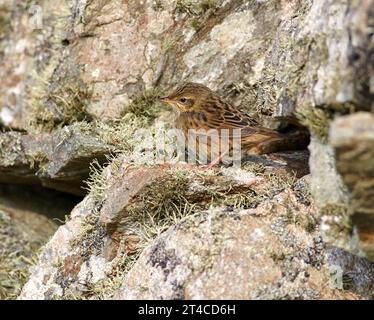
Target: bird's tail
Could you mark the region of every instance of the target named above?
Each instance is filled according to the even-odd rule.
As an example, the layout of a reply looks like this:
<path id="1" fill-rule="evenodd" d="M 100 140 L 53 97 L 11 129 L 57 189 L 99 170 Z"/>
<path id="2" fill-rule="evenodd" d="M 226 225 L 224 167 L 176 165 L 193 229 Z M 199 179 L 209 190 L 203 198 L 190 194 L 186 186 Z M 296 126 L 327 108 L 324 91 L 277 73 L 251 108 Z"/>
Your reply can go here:
<path id="1" fill-rule="evenodd" d="M 294 130 L 287 133 L 280 133 L 278 137 L 272 138 L 262 143 L 256 147 L 256 151 L 253 153 L 262 154 L 266 154 L 283 151 L 295 150 L 299 150 L 306 149 L 310 141 L 310 136 L 308 132 L 304 130 L 298 130 Z"/>

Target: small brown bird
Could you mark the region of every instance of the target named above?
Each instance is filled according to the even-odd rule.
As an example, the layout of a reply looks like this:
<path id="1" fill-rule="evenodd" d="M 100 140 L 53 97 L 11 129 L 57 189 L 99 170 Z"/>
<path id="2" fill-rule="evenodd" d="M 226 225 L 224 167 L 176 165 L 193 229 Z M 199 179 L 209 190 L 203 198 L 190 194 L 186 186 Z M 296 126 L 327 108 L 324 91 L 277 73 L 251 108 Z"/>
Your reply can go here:
<path id="1" fill-rule="evenodd" d="M 210 153 L 213 144 L 213 140 L 210 136 L 206 141 L 208 149 L 208 160 L 213 165 L 221 161 L 223 156 L 231 152 L 233 147 L 232 140 L 235 136 L 234 129 L 238 129 L 240 133 L 240 142 L 242 154 L 260 154 L 269 153 L 282 150 L 287 150 L 300 148 L 300 135 L 287 135 L 261 126 L 253 119 L 222 99 L 214 92 L 207 87 L 203 85 L 195 83 L 185 83 L 179 87 L 167 97 L 160 98 L 160 100 L 172 106 L 177 112 L 176 127 L 182 130 L 186 139 L 191 129 L 201 132 L 217 129 L 220 140 L 224 137 L 221 132 L 225 132 L 224 135 L 230 137 L 228 147 L 222 147 L 221 141 L 215 143 L 216 152 Z M 301 136 L 303 148 L 305 145 L 305 133 Z M 194 150 L 198 149 L 194 146 Z"/>

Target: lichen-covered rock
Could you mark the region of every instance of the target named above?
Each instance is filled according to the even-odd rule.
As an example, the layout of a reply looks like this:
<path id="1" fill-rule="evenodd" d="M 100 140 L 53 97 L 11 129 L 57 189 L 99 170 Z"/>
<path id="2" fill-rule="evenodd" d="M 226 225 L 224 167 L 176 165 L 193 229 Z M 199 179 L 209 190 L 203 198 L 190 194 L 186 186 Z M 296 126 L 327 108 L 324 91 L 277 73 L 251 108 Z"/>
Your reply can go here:
<path id="1" fill-rule="evenodd" d="M 280 167 L 280 157 L 277 162 L 272 159 L 263 158 L 264 163 L 249 163 L 241 169 L 227 168 L 208 170 L 199 167 L 166 165 L 146 167 L 131 165 L 119 158 L 115 160 L 99 175 L 93 179 L 90 194 L 74 209 L 68 222 L 61 226 L 46 246 L 19 298 L 24 299 L 46 299 L 171 298 L 217 298 L 316 299 L 320 298 L 343 299 L 368 298 L 367 291 L 356 292 L 354 286 L 346 292 L 325 285 L 329 280 L 329 266 L 326 262 L 325 244 L 320 236 L 318 218 L 308 190 L 308 177 L 298 181 L 287 173 L 286 166 Z M 367 281 L 365 285 L 370 286 L 371 282 Z"/>
<path id="2" fill-rule="evenodd" d="M 42 185 L 46 187 L 78 195 L 82 195 L 86 192 L 82 189 L 83 182 L 88 176 L 90 163 L 95 159 L 100 162 L 105 161 L 112 148 L 93 135 L 90 131 L 86 131 L 84 126 L 77 124 L 58 130 L 51 134 L 30 134 L 28 135 L 17 132 L 10 132 L 0 133 L 0 182 L 5 183 L 14 183 L 34 185 Z"/>
<path id="3" fill-rule="evenodd" d="M 321 220 L 321 231 L 325 241 L 350 251 L 357 252 L 357 245 L 352 239 L 352 226 L 349 220 L 349 193 L 341 177 L 337 171 L 335 161 L 333 149 L 331 146 L 323 143 L 316 138 L 312 138 L 309 147 L 310 153 L 309 164 L 311 175 L 311 180 L 310 189 Z"/>
<path id="4" fill-rule="evenodd" d="M 222 208 L 212 209 L 185 219 L 164 233 L 147 248 L 126 276 L 122 285 L 114 297 L 118 299 L 345 299 L 355 298 L 351 293 L 335 290 L 327 285 L 330 281 L 328 268 L 324 256 L 324 245 L 315 228 L 315 211 L 311 208 L 307 209 L 300 205 L 293 194 L 288 191 L 275 197 L 272 201 L 254 209 L 236 212 L 228 212 Z"/>
<path id="5" fill-rule="evenodd" d="M 0 198 L 0 299 L 15 299 L 20 292 L 22 287 L 27 280 L 29 275 L 29 268 L 37 261 L 37 253 L 40 248 L 56 230 L 57 226 L 53 221 L 42 215 L 35 212 L 17 209 L 3 205 Z"/>
<path id="6" fill-rule="evenodd" d="M 46 247 L 20 298 L 46 299 L 132 297 L 181 297 L 302 298 L 355 298 L 348 293 L 325 288 L 328 278 L 322 243 L 326 241 L 357 254 L 371 251 L 358 244 L 357 232 L 350 219 L 365 213 L 366 228 L 359 228 L 360 236 L 371 240 L 371 206 L 371 126 L 362 133 L 354 122 L 373 122 L 360 115 L 334 120 L 338 116 L 359 111 L 372 112 L 374 97 L 373 38 L 374 0 L 280 1 L 211 0 L 207 1 L 122 1 L 118 0 L 24 1 L 2 1 L 0 8 L 0 127 L 7 131 L 0 134 L 0 182 L 39 185 L 80 195 L 91 165 L 92 174 L 86 183 L 91 192 L 72 213 L 70 221 L 60 228 Z M 211 170 L 179 164 L 158 165 L 151 156 L 160 150 L 143 148 L 136 139 L 136 128 L 147 129 L 152 138 L 160 136 L 157 125 L 162 122 L 166 130 L 172 123 L 170 113 L 157 102 L 157 96 L 185 80 L 202 82 L 267 126 L 284 129 L 290 124 L 308 127 L 312 137 L 310 147 L 310 176 L 295 181 L 309 172 L 306 162 L 307 152 L 293 152 L 248 158 L 241 169 L 225 168 Z M 181 246 L 173 249 L 177 259 L 164 267 L 165 246 L 173 246 L 169 238 L 181 241 Z M 232 276 L 236 267 L 225 268 L 221 265 L 231 265 L 236 260 L 242 274 L 253 282 L 239 282 Z M 367 282 L 356 281 L 358 297 L 369 297 L 370 275 Z M 187 243 L 200 241 L 206 239 L 205 251 L 195 252 Z M 163 232 L 174 225 L 143 253 L 138 263 L 131 269 L 142 250 Z M 252 262 L 257 258 L 255 247 L 265 267 L 256 269 Z M 146 289 L 141 293 L 134 285 L 139 277 Z M 273 247 L 285 256 L 275 258 L 270 251 Z M 204 234 L 202 226 L 211 231 L 218 227 L 222 232 Z M 340 125 L 347 122 L 351 130 L 343 134 Z M 230 291 L 229 281 L 241 288 L 238 292 Z M 262 237 L 271 245 L 264 247 L 255 237 Z M 101 173 L 101 165 L 105 160 L 111 164 Z M 213 290 L 214 281 L 222 285 L 221 291 Z M 159 278 L 149 277 L 148 265 Z M 247 256 L 240 256 L 236 247 L 247 251 Z M 188 261 L 179 274 L 180 261 Z M 348 270 L 362 269 L 359 263 Z M 217 257 L 214 250 L 226 254 Z M 222 243 L 223 236 L 232 239 Z M 286 205 L 278 207 L 277 200 Z M 322 235 L 322 242 L 314 243 Z M 162 278 L 160 286 L 154 282 Z"/>
<path id="7" fill-rule="evenodd" d="M 146 90 L 165 90 L 184 80 L 198 81 L 210 86 L 256 117 L 276 115 L 282 119 L 295 120 L 295 108 L 303 123 L 319 136 L 326 137 L 328 123 L 334 113 L 350 111 L 352 107 L 368 111 L 372 103 L 371 81 L 373 71 L 366 67 L 371 61 L 370 28 L 373 17 L 372 1 L 353 0 L 342 2 L 337 0 L 319 1 L 227 1 L 149 1 L 139 2 L 74 0 L 56 5 L 51 1 L 43 1 L 43 29 L 27 28 L 35 16 L 28 13 L 30 5 L 17 1 L 12 8 L 8 3 L 3 10 L 13 16 L 3 15 L 12 32 L 2 42 L 5 54 L 1 76 L 10 82 L 2 91 L 2 101 L 12 100 L 9 95 L 15 96 L 18 102 L 5 102 L 1 107 L 2 123 L 15 127 L 27 128 L 30 121 L 38 128 L 50 129 L 57 125 L 92 118 L 107 120 L 118 118 L 127 110 L 130 103 Z M 25 79 L 24 74 L 33 70 L 38 72 L 39 79 Z M 22 61 L 22 67 L 16 69 L 14 61 Z"/>
<path id="8" fill-rule="evenodd" d="M 199 210 L 206 209 L 213 205 L 226 207 L 228 211 L 244 208 L 248 209 L 256 207 L 261 202 L 267 203 L 267 199 L 271 199 L 284 190 L 291 187 L 296 179 L 287 169 L 287 163 L 281 163 L 281 155 L 276 162 L 274 157 L 268 160 L 263 156 L 264 164 L 248 163 L 245 169 L 228 168 L 209 170 L 194 166 L 183 165 L 176 166 L 164 165 L 145 167 L 132 165 L 120 158 L 115 160 L 92 180 L 90 194 L 73 211 L 68 222 L 59 229 L 43 250 L 39 261 L 33 270 L 32 274 L 21 295 L 20 299 L 32 299 L 105 298 L 112 297 L 122 282 L 124 276 L 145 246 L 155 237 L 182 218 L 193 214 Z"/>
<path id="9" fill-rule="evenodd" d="M 335 281 L 335 283 L 340 289 L 349 288 L 358 294 L 370 299 L 374 299 L 374 263 L 367 260 L 367 259 L 354 255 L 348 253 L 340 248 L 331 247 L 326 250 L 327 254 L 327 262 L 329 266 L 330 272 L 334 274 L 339 281 Z"/>
<path id="10" fill-rule="evenodd" d="M 24 129 L 28 127 L 30 121 L 34 121 L 29 114 L 31 106 L 35 101 L 30 97 L 44 85 L 40 75 L 52 73 L 55 64 L 59 60 L 58 53 L 63 46 L 64 32 L 64 26 L 69 25 L 69 19 L 65 18 L 70 14 L 69 1 L 58 1 L 43 0 L 29 1 L 17 0 L 15 1 L 2 1 L 0 5 L 0 78 L 2 79 L 0 89 L 0 125 L 9 126 L 16 129 Z"/>
<path id="11" fill-rule="evenodd" d="M 84 230 L 82 226 L 84 218 L 91 213 L 94 207 L 93 202 L 91 198 L 87 198 L 82 202 L 71 212 L 69 221 L 58 229 L 51 239 L 43 249 L 38 262 L 31 270 L 32 274 L 23 289 L 21 294 L 21 298 L 28 299 L 50 299 L 63 296 L 65 286 L 69 285 L 69 280 L 73 274 L 77 275 L 81 266 L 73 259 L 83 262 L 80 257 L 75 255 L 71 250 L 70 242 L 74 233 L 77 235 Z"/>
<path id="12" fill-rule="evenodd" d="M 47 242 L 57 229 L 58 225 L 62 223 L 75 205 L 79 200 L 79 198 L 66 194 L 33 186 L 8 185 L 0 184 L 0 299 L 15 299 L 19 294 L 30 274 L 29 270 L 37 261 L 40 248 Z"/>
<path id="13" fill-rule="evenodd" d="M 350 192 L 349 207 L 353 222 L 358 228 L 361 242 L 360 246 L 365 252 L 370 259 L 374 259 L 374 206 L 373 208 L 374 191 L 374 114 L 361 112 L 351 115 L 337 118 L 331 125 L 329 140 L 335 151 L 336 164 L 337 170 L 341 175 L 343 180 Z"/>

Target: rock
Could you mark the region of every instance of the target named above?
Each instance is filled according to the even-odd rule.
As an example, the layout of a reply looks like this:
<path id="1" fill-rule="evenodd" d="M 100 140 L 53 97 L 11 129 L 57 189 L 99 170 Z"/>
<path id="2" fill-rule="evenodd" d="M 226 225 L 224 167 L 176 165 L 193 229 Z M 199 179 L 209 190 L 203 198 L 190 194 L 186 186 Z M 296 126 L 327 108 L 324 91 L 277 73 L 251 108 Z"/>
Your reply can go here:
<path id="1" fill-rule="evenodd" d="M 374 296 L 374 263 L 356 255 L 350 254 L 340 248 L 332 247 L 327 249 L 327 260 L 331 273 L 335 273 L 338 279 L 336 283 L 341 289 L 347 289 L 349 288 L 358 294 L 372 300 Z"/>
<path id="2" fill-rule="evenodd" d="M 57 225 L 43 215 L 27 210 L 23 210 L 12 208 L 4 205 L 0 199 L 0 254 L 1 258 L 0 263 L 0 299 L 15 299 L 20 292 L 29 275 L 29 269 L 36 261 L 37 257 L 37 253 L 40 248 L 57 229 Z"/>
<path id="3" fill-rule="evenodd" d="M 17 132 L 7 132 L 0 134 L 0 182 L 5 183 L 14 183 L 34 185 L 41 185 L 50 188 L 78 195 L 82 195 L 86 192 L 82 189 L 83 181 L 88 178 L 90 164 L 95 158 L 100 162 L 106 161 L 106 156 L 110 153 L 111 147 L 101 142 L 89 133 L 82 130 L 81 125 L 73 125 L 56 131 L 52 134 L 33 134 L 27 135 Z"/>
<path id="4" fill-rule="evenodd" d="M 347 190 L 345 190 L 345 185 L 337 171 L 335 163 L 334 152 L 331 146 L 323 144 L 317 139 L 312 139 L 311 143 L 309 147 L 310 152 L 309 165 L 311 172 L 311 191 L 315 200 L 317 207 L 321 208 L 328 204 L 342 204 L 347 203 L 348 197 Z"/>
<path id="5" fill-rule="evenodd" d="M 69 284 L 69 280 L 71 275 L 66 273 L 72 273 L 76 276 L 79 270 L 81 266 L 74 262 L 75 259 L 80 262 L 82 258 L 74 254 L 71 250 L 70 242 L 73 238 L 73 234 L 79 235 L 82 230 L 79 229 L 83 223 L 83 219 L 93 210 L 94 205 L 91 198 L 87 198 L 71 211 L 70 219 L 65 225 L 61 226 L 46 245 L 43 250 L 40 256 L 37 265 L 31 269 L 32 275 L 23 288 L 20 299 L 50 299 L 62 296 L 64 288 Z"/>
<path id="6" fill-rule="evenodd" d="M 101 210 L 100 221 L 109 227 L 119 224 L 119 220 L 124 218 L 121 214 L 137 195 L 143 191 L 150 183 L 158 181 L 162 188 L 163 183 L 170 184 L 171 188 L 180 188 L 179 182 L 188 190 L 181 190 L 186 198 L 186 200 L 191 202 L 202 201 L 213 195 L 205 194 L 206 190 L 192 186 L 190 191 L 183 178 L 189 180 L 193 180 L 194 172 L 200 172 L 201 169 L 193 167 L 189 168 L 192 174 L 191 177 L 187 171 L 183 172 L 183 165 L 181 168 L 181 180 L 173 177 L 173 167 L 167 165 L 150 168 L 140 168 L 137 170 L 123 170 L 114 182 L 109 184 L 104 196 L 105 199 L 115 199 L 117 200 L 105 201 Z M 308 172 L 306 164 L 307 156 L 306 152 L 301 151 L 290 153 L 275 153 L 271 155 L 248 157 L 243 163 L 244 167 L 247 162 L 251 166 L 257 163 L 261 170 L 269 169 L 280 174 L 289 173 L 296 176 L 301 176 Z M 231 184 L 236 180 L 240 182 L 243 171 L 239 170 L 223 170 L 225 177 L 213 176 L 209 177 L 209 182 L 216 190 L 215 192 L 223 194 L 229 192 L 224 184 L 229 182 L 233 173 L 238 172 L 234 176 L 229 188 L 233 188 L 232 192 L 236 193 L 240 191 L 245 192 L 247 188 L 241 189 L 240 185 Z M 163 196 L 162 201 L 174 201 Z M 170 169 L 165 181 L 165 172 Z M 200 178 L 200 183 L 205 184 L 204 180 Z M 175 168 L 178 176 L 178 166 Z M 252 182 L 253 176 L 248 180 Z M 244 186 L 247 181 L 244 178 Z M 173 194 L 168 195 L 173 197 Z"/>
<path id="7" fill-rule="evenodd" d="M 226 97 L 254 116 L 266 122 L 266 116 L 279 116 L 280 120 L 297 121 L 294 112 L 316 134 L 325 137 L 332 114 L 340 110 L 348 111 L 352 104 L 359 110 L 370 110 L 373 96 L 370 83 L 374 71 L 365 67 L 372 62 L 370 24 L 373 14 L 372 1 L 351 0 L 346 2 L 332 0 L 321 2 L 278 1 L 256 2 L 215 0 L 206 5 L 198 1 L 180 2 L 166 0 L 161 2 L 125 3 L 121 1 L 87 2 L 83 0 L 75 0 L 72 6 L 62 3 L 57 6 L 51 1 L 44 1 L 43 30 L 28 28 L 26 24 L 35 19 L 25 19 L 31 6 L 18 1 L 13 7 L 8 4 L 3 9 L 13 17 L 3 14 L 10 30 L 15 30 L 3 41 L 4 59 L 1 77 L 9 80 L 2 91 L 1 122 L 11 127 L 27 128 L 30 120 L 38 127 L 48 130 L 60 124 L 67 124 L 84 119 L 116 119 L 129 109 L 130 104 L 147 91 L 165 91 L 185 80 L 202 82 Z M 40 76 L 22 81 L 22 74 L 35 70 Z M 16 68 L 18 61 L 22 61 L 21 67 Z M 62 15 L 70 18 L 59 19 Z M 56 25 L 50 21 L 60 21 Z"/>
<path id="8" fill-rule="evenodd" d="M 336 290 L 325 286 L 329 278 L 329 270 L 325 258 L 324 244 L 320 236 L 316 212 L 307 191 L 299 186 L 308 183 L 306 178 L 296 184 L 295 179 L 278 167 L 267 164 L 250 163 L 242 169 L 226 168 L 212 170 L 186 165 L 173 166 L 165 165 L 146 167 L 134 166 L 119 158 L 105 168 L 100 178 L 96 177 L 90 193 L 73 211 L 70 220 L 60 228 L 45 247 L 19 299 L 46 299 L 171 298 L 269 298 L 308 298 L 355 299 L 367 296 Z"/>
<path id="9" fill-rule="evenodd" d="M 31 100 L 30 95 L 40 92 L 45 84 L 41 80 L 42 74 L 49 74 L 53 71 L 54 65 L 58 63 L 58 53 L 64 49 L 63 40 L 65 36 L 64 27 L 69 24 L 67 17 L 70 13 L 68 2 L 42 1 L 25 2 L 21 0 L 11 1 L 1 1 L 0 10 L 0 19 L 1 23 L 0 32 L 0 76 L 2 80 L 0 90 L 0 124 L 16 129 L 26 129 L 31 120 L 29 113 L 31 106 L 36 102 Z"/>
<path id="10" fill-rule="evenodd" d="M 81 201 L 81 198 L 65 193 L 59 192 L 41 187 L 33 186 L 12 185 L 6 184 L 0 184 L 0 203 L 3 207 L 7 207 L 15 210 L 33 212 L 40 214 L 56 221 L 64 221 L 66 216 L 70 213 L 76 204 Z"/>
<path id="11" fill-rule="evenodd" d="M 335 161 L 333 149 L 331 146 L 323 143 L 316 138 L 312 138 L 309 148 L 310 152 L 309 165 L 311 174 L 310 189 L 321 220 L 321 231 L 325 241 L 331 244 L 345 249 L 352 252 L 358 253 L 356 244 L 352 239 L 352 227 L 349 222 L 349 193 L 341 177 L 337 171 Z"/>
<path id="12" fill-rule="evenodd" d="M 71 219 L 64 225 L 60 227 L 54 236 L 45 247 L 38 263 L 33 269 L 32 275 L 23 289 L 20 299 L 48 299 L 89 298 L 93 299 L 113 297 L 116 288 L 121 285 L 123 277 L 146 245 L 159 234 L 182 218 L 215 204 L 230 211 L 240 208 L 253 209 L 261 202 L 272 198 L 293 184 L 295 180 L 294 175 L 286 172 L 284 165 L 280 167 L 249 163 L 246 169 L 227 168 L 210 170 L 195 166 L 183 165 L 176 166 L 164 165 L 146 167 L 130 164 L 119 158 L 105 168 L 102 174 L 95 177 L 89 195 L 71 212 Z"/>
<path id="13" fill-rule="evenodd" d="M 57 229 L 58 225 L 62 223 L 75 205 L 79 200 L 79 198 L 40 187 L 31 187 L 16 185 L 4 185 L 0 184 L 0 295 L 0 299 L 14 299 L 18 296 L 30 273 L 29 268 L 37 263 L 37 255 L 43 245 L 47 242 Z"/>
<path id="14" fill-rule="evenodd" d="M 309 160 L 309 152 L 306 150 L 300 150 L 298 151 L 289 151 L 273 153 L 268 155 L 258 156 L 247 156 L 242 159 L 243 163 L 258 163 L 258 164 L 274 168 L 278 168 L 287 172 L 294 173 L 297 178 L 301 178 L 309 173 L 308 158 Z"/>
<path id="15" fill-rule="evenodd" d="M 374 190 L 374 115 L 368 113 L 361 112 L 338 118 L 331 124 L 329 140 L 334 149 L 335 153 L 337 171 L 341 174 L 343 180 L 350 192 L 350 200 L 349 204 L 353 222 L 358 228 L 360 239 L 360 247 L 370 259 L 374 260 L 374 248 L 373 244 L 374 234 L 374 210 L 373 206 Z"/>
<path id="16" fill-rule="evenodd" d="M 83 179 L 91 191 L 46 246 L 20 298 L 57 299 L 131 297 L 221 297 L 225 295 L 246 298 L 367 298 L 371 280 L 353 280 L 358 288 L 345 292 L 327 288 L 328 264 L 322 257 L 330 254 L 321 246 L 324 241 L 355 254 L 371 253 L 370 242 L 372 231 L 370 199 L 371 191 L 371 126 L 362 132 L 354 121 L 372 122 L 371 116 L 355 115 L 335 120 L 342 115 L 360 111 L 371 112 L 374 105 L 373 32 L 374 0 L 272 1 L 215 0 L 211 1 L 96 1 L 76 0 L 67 2 L 4 0 L 0 6 L 0 129 L 6 132 L 0 133 L 0 182 L 37 185 L 82 196 Z M 171 114 L 156 101 L 159 95 L 177 86 L 182 81 L 202 82 L 266 126 L 284 130 L 293 126 L 305 126 L 311 134 L 309 169 L 306 165 L 307 152 L 289 152 L 249 157 L 240 170 L 231 167 L 211 170 L 178 164 L 157 164 L 152 157 L 158 150 L 141 146 L 136 129 L 147 129 L 153 139 L 161 136 L 157 126 L 161 121 L 166 129 L 171 126 Z M 233 276 L 236 267 L 224 268 L 221 264 L 232 265 L 235 260 L 241 273 L 255 282 L 238 282 Z M 341 265 L 354 272 L 367 262 L 347 263 L 344 252 Z M 264 247 L 246 234 L 258 236 L 256 229 L 261 229 L 269 246 Z M 200 241 L 194 231 L 207 241 L 200 246 L 206 251 L 195 251 L 186 244 Z M 254 265 L 255 254 L 251 246 L 259 252 L 262 270 Z M 203 227 L 222 229 L 222 233 L 204 234 Z M 284 259 L 273 259 L 272 248 L 284 254 Z M 292 207 L 288 213 L 276 202 L 286 202 Z M 175 251 L 165 267 L 163 257 L 169 258 L 168 246 Z M 210 250 L 232 254 L 232 260 L 226 256 L 217 256 Z M 133 285 L 138 281 L 146 288 L 142 293 Z M 236 293 L 228 286 L 229 280 L 240 288 Z M 215 281 L 221 284 L 220 291 L 211 289 Z M 110 163 L 101 174 L 101 164 L 106 161 Z M 360 232 L 351 224 L 351 216 L 356 221 Z M 239 249 L 247 251 L 247 256 L 240 256 Z M 273 229 L 283 218 L 288 221 Z M 152 279 L 148 267 L 158 276 Z M 220 242 L 225 236 L 233 238 L 226 242 Z M 179 247 L 168 238 L 181 242 Z M 350 130 L 342 132 L 346 122 Z M 365 164 L 360 168 L 358 158 Z M 323 241 L 314 242 L 321 235 Z"/>
<path id="17" fill-rule="evenodd" d="M 146 249 L 126 276 L 122 285 L 115 296 L 116 299 L 341 299 L 354 298 L 353 294 L 336 291 L 325 284 L 329 282 L 329 273 L 324 261 L 324 244 L 315 231 L 305 231 L 309 219 L 314 220 L 313 211 L 306 211 L 288 191 L 279 195 L 266 207 L 230 213 L 221 209 L 213 209 L 187 218 L 161 235 Z"/>

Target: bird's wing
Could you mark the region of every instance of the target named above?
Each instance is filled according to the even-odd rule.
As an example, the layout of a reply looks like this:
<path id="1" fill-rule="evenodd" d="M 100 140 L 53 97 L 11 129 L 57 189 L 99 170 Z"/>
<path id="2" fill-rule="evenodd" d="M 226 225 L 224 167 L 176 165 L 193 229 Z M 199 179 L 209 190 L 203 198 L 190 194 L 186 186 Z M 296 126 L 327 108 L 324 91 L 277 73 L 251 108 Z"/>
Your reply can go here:
<path id="1" fill-rule="evenodd" d="M 224 106 L 224 108 L 217 108 L 214 113 L 210 113 L 207 115 L 208 117 L 207 125 L 212 129 L 222 130 L 223 129 L 228 129 L 230 136 L 235 135 L 234 129 L 239 129 L 242 140 L 244 139 L 248 139 L 254 135 L 256 135 L 258 140 L 266 140 L 270 138 L 279 138 L 280 134 L 277 132 L 268 128 L 263 127 L 258 124 L 258 122 L 247 115 L 236 109 L 232 106 L 226 102 L 220 101 L 220 105 Z"/>
<path id="2" fill-rule="evenodd" d="M 249 126 L 254 126 L 258 125 L 257 121 L 251 118 L 247 115 L 239 111 L 229 104 L 221 100 L 216 102 L 216 105 L 221 106 L 220 108 L 216 108 L 207 113 L 208 118 L 208 122 L 211 128 L 220 129 L 232 129 L 236 128 L 240 129 Z"/>

